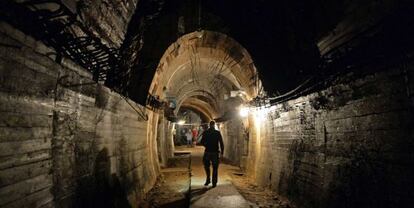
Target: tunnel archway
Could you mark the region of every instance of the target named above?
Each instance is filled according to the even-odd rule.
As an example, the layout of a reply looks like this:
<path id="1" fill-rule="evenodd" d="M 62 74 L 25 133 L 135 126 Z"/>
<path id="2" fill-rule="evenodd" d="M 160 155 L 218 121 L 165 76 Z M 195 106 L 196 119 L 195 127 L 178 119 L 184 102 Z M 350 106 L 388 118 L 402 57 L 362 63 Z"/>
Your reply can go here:
<path id="1" fill-rule="evenodd" d="M 197 31 L 183 36 L 174 43 L 169 46 L 162 57 L 159 63 L 150 88 L 149 92 L 154 95 L 162 96 L 162 90 L 165 86 L 172 95 L 176 97 L 179 104 L 189 97 L 196 95 L 210 99 L 213 103 L 214 110 L 219 113 L 221 105 L 220 101 L 224 101 L 224 95 L 229 96 L 230 91 L 235 90 L 242 90 L 246 92 L 246 99 L 250 99 L 258 95 L 261 83 L 257 75 L 257 70 L 248 52 L 236 41 L 230 37 L 224 34 L 212 31 Z"/>
<path id="2" fill-rule="evenodd" d="M 246 102 L 259 95 L 262 88 L 261 83 L 258 77 L 257 70 L 251 57 L 247 50 L 236 41 L 227 35 L 218 32 L 201 30 L 193 32 L 180 37 L 177 41 L 170 45 L 161 58 L 149 89 L 149 93 L 162 99 L 168 94 L 169 97 L 175 97 L 177 105 L 174 111 L 176 116 L 181 109 L 188 109 L 198 113 L 204 122 L 217 119 L 221 122 L 230 119 L 234 116 L 234 111 L 241 103 Z M 174 132 L 174 125 L 169 125 L 173 123 L 163 118 L 163 122 L 170 122 L 159 127 L 170 126 L 170 129 L 164 129 L 169 132 Z M 166 137 L 168 143 L 172 145 L 174 136 Z M 241 96 L 234 97 L 234 92 L 243 92 Z M 172 150 L 175 148 L 165 148 L 163 144 L 159 144 L 158 147 Z M 223 133 L 226 133 L 226 125 L 220 125 L 223 129 Z M 162 150 L 158 150 L 159 154 L 170 154 Z"/>

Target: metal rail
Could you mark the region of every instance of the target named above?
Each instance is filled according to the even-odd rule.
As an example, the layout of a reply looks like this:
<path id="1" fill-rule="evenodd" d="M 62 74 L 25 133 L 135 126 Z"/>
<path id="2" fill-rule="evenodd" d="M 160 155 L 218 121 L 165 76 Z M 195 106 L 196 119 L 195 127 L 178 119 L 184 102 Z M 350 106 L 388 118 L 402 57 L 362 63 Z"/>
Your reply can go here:
<path id="1" fill-rule="evenodd" d="M 110 88 L 118 85 L 119 79 L 117 76 L 120 63 L 120 57 L 117 49 L 109 47 L 102 43 L 100 39 L 87 29 L 79 19 L 78 15 L 68 8 L 59 0 L 29 0 L 16 2 L 9 0 L 2 0 L 0 3 L 0 18 L 11 24 L 23 32 L 32 36 L 36 39 L 42 41 L 46 45 L 55 49 L 57 53 L 56 61 L 60 62 L 62 57 L 67 57 L 86 69 L 93 74 L 93 80 L 97 82 L 102 82 Z"/>

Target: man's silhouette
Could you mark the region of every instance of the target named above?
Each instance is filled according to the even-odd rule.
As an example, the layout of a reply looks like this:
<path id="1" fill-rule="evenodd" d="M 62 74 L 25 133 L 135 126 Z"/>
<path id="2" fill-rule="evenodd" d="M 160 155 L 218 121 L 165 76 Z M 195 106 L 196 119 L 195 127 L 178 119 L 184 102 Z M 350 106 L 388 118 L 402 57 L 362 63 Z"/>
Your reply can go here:
<path id="1" fill-rule="evenodd" d="M 204 185 L 207 186 L 210 182 L 210 163 L 212 164 L 213 168 L 213 174 L 212 179 L 213 187 L 216 187 L 218 176 L 219 154 L 223 157 L 224 147 L 223 140 L 221 135 L 219 131 L 215 130 L 215 122 L 211 120 L 210 124 L 210 128 L 203 133 L 201 143 L 205 148 L 205 152 L 203 158 L 204 167 L 206 172 L 206 181 Z M 220 152 L 219 149 L 219 145 L 220 147 Z"/>

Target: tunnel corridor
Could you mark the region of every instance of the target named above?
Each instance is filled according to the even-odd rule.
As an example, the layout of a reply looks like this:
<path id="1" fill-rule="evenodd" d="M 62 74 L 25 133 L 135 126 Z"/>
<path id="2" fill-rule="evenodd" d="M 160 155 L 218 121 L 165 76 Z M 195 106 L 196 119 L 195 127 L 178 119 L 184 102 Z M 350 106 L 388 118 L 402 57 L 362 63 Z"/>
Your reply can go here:
<path id="1" fill-rule="evenodd" d="M 322 0 L 78 0 L 1 0 L 0 5 L 0 207 L 106 207 L 115 208 L 232 207 L 375 208 L 412 207 L 414 202 L 414 37 L 414 2 L 407 0 L 326 1 Z M 218 187 L 204 186 L 205 175 L 202 162 L 204 147 L 199 143 L 211 120 L 216 122 L 214 128 L 220 132 L 225 146 L 219 166 Z"/>

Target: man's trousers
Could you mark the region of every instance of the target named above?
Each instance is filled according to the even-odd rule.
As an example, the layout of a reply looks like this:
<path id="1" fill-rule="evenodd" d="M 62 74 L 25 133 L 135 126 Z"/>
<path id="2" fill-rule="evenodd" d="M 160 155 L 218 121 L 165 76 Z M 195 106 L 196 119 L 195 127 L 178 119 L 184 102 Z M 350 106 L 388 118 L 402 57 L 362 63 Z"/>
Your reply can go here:
<path id="1" fill-rule="evenodd" d="M 219 155 L 219 153 L 215 152 L 205 152 L 203 158 L 203 162 L 206 174 L 206 182 L 210 182 L 210 165 L 214 166 L 213 167 L 212 181 L 213 185 L 217 184 L 218 176 Z"/>

